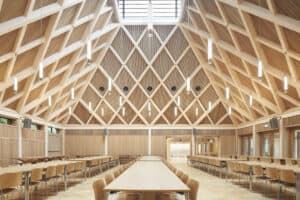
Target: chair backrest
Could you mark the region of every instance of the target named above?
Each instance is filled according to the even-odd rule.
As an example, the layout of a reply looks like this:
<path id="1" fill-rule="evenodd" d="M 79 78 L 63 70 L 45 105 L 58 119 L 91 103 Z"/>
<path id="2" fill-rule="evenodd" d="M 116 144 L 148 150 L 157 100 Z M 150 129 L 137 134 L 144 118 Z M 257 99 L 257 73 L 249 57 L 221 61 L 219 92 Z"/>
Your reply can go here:
<path id="1" fill-rule="evenodd" d="M 34 169 L 31 171 L 31 175 L 30 180 L 32 182 L 41 181 L 43 177 L 43 168 L 36 168 L 38 169 Z"/>
<path id="2" fill-rule="evenodd" d="M 70 173 L 74 172 L 75 168 L 75 163 L 69 163 L 67 166 L 67 172 Z"/>
<path id="3" fill-rule="evenodd" d="M 286 166 L 287 165 L 293 165 L 293 159 L 292 158 L 289 158 L 285 159 Z"/>
<path id="4" fill-rule="evenodd" d="M 281 164 L 281 159 L 275 159 L 272 161 L 276 164 Z"/>
<path id="5" fill-rule="evenodd" d="M 73 170 L 77 171 L 79 171 L 83 168 L 82 164 L 84 163 L 80 162 L 77 162 L 77 164 L 76 162 L 74 167 L 75 169 Z"/>
<path id="6" fill-rule="evenodd" d="M 278 169 L 276 168 L 271 167 L 267 167 L 266 170 L 266 177 L 272 179 L 279 180 L 280 178 L 280 174 Z"/>
<path id="7" fill-rule="evenodd" d="M 115 178 L 117 178 L 120 174 L 120 172 L 117 168 L 116 171 L 115 169 L 113 173 Z"/>
<path id="8" fill-rule="evenodd" d="M 48 179 L 56 176 L 56 166 L 50 166 L 48 167 L 47 167 L 45 175 L 46 179 Z"/>
<path id="9" fill-rule="evenodd" d="M 177 169 L 176 175 L 177 177 L 181 177 L 183 173 L 182 171 L 178 170 Z"/>
<path id="10" fill-rule="evenodd" d="M 252 165 L 253 174 L 256 176 L 260 176 L 260 177 L 264 176 L 264 171 L 262 166 L 258 165 L 254 165 L 253 167 Z"/>
<path id="11" fill-rule="evenodd" d="M 58 165 L 56 168 L 56 175 L 60 176 L 64 174 L 64 167 L 66 166 L 62 165 Z"/>
<path id="12" fill-rule="evenodd" d="M 104 189 L 106 185 L 104 179 L 102 179 L 95 181 L 93 184 L 93 188 L 94 192 L 95 200 L 104 200 L 105 198 L 105 194 Z"/>
<path id="13" fill-rule="evenodd" d="M 289 170 L 283 169 L 284 170 L 280 170 L 280 181 L 285 182 L 283 183 L 294 184 L 296 183 L 296 178 L 295 174 L 293 170 Z"/>
<path id="14" fill-rule="evenodd" d="M 300 160 L 298 160 L 297 163 L 298 167 L 300 167 Z"/>
<path id="15" fill-rule="evenodd" d="M 198 189 L 199 187 L 199 182 L 193 179 L 189 179 L 187 182 L 187 186 L 190 188 L 189 199 L 192 200 L 197 200 Z"/>
<path id="16" fill-rule="evenodd" d="M 105 181 L 106 185 L 110 184 L 114 179 L 113 175 L 109 173 L 110 174 L 106 174 L 104 180 L 105 178 Z"/>
<path id="17" fill-rule="evenodd" d="M 22 173 L 20 172 L 16 173 L 8 173 L 0 175 L 0 190 L 9 189 L 18 188 L 22 183 Z"/>
<path id="18" fill-rule="evenodd" d="M 241 163 L 240 166 L 240 171 L 244 173 L 249 173 L 250 169 L 249 165 L 245 164 L 246 163 Z"/>
<path id="19" fill-rule="evenodd" d="M 186 185 L 187 183 L 189 178 L 188 175 L 187 175 L 183 173 L 181 177 L 180 178 Z"/>

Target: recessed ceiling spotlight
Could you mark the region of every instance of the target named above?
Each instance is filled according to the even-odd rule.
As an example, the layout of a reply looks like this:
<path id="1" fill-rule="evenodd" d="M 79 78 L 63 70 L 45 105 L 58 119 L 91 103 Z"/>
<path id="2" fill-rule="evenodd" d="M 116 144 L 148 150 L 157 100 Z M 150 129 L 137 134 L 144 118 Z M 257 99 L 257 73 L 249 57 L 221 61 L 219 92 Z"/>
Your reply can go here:
<path id="1" fill-rule="evenodd" d="M 99 91 L 104 92 L 105 90 L 106 89 L 102 86 L 100 86 L 99 89 Z"/>
<path id="2" fill-rule="evenodd" d="M 152 86 L 148 86 L 147 89 L 150 93 L 153 89 L 153 87 Z"/>
<path id="3" fill-rule="evenodd" d="M 174 93 L 177 89 L 177 87 L 176 86 L 172 86 L 171 89 Z"/>
<path id="4" fill-rule="evenodd" d="M 196 86 L 195 89 L 197 92 L 201 91 L 202 87 L 201 89 L 201 86 Z"/>
<path id="5" fill-rule="evenodd" d="M 123 89 L 124 92 L 127 92 L 129 90 L 128 86 L 124 86 Z"/>

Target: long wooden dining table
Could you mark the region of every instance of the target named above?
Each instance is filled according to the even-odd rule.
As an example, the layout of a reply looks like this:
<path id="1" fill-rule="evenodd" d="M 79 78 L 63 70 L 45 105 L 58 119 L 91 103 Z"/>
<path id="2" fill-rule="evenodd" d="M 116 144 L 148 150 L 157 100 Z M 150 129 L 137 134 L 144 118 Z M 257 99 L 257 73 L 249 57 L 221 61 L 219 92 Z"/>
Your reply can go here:
<path id="1" fill-rule="evenodd" d="M 126 192 L 136 192 L 140 193 L 147 194 L 148 197 L 151 196 L 154 198 L 155 193 L 166 192 L 180 192 L 184 193 L 187 198 L 190 190 L 189 187 L 182 182 L 161 160 L 154 159 L 150 157 L 143 157 L 137 161 L 117 178 L 115 180 L 105 187 L 104 191 L 108 193 L 113 192 L 117 192 L 121 191 Z M 107 197 L 110 195 L 106 195 Z"/>
<path id="2" fill-rule="evenodd" d="M 3 168 L 0 168 L 0 175 L 8 173 L 16 173 L 20 172 L 23 174 L 24 178 L 25 198 L 25 200 L 29 200 L 29 193 L 30 177 L 31 171 L 34 169 L 42 168 L 45 169 L 52 166 L 57 166 L 64 165 L 64 180 L 65 190 L 67 186 L 66 180 L 67 182 L 67 177 L 66 179 L 67 173 L 67 165 L 70 164 L 78 162 L 76 161 L 51 161 L 49 162 L 43 162 L 35 164 L 28 164 L 11 166 Z"/>
<path id="3" fill-rule="evenodd" d="M 238 161 L 236 162 L 240 164 L 244 164 L 248 165 L 250 170 L 249 173 L 250 178 L 249 183 L 250 190 L 252 190 L 253 180 L 253 166 L 260 166 L 264 169 L 268 168 L 269 167 L 275 168 L 279 170 L 293 170 L 296 176 L 296 200 L 300 200 L 300 167 L 299 167 L 295 165 L 283 165 L 274 163 L 270 163 L 257 161 Z"/>

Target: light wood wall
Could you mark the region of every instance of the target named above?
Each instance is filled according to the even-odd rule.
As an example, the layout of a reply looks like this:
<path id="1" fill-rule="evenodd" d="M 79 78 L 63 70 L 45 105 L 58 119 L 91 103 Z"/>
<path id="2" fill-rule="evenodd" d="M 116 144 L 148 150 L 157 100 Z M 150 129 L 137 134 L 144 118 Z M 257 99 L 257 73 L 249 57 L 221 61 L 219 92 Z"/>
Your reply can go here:
<path id="1" fill-rule="evenodd" d="M 148 131 L 146 130 L 109 130 L 108 133 L 108 154 L 111 155 L 148 155 Z"/>
<path id="2" fill-rule="evenodd" d="M 151 142 L 151 151 L 152 155 L 156 155 L 161 156 L 165 158 L 167 157 L 167 139 L 170 138 L 177 138 L 184 137 L 185 140 L 187 140 L 191 141 L 192 134 L 192 130 L 190 129 L 154 129 L 153 131 L 152 129 Z"/>
<path id="3" fill-rule="evenodd" d="M 219 156 L 223 157 L 236 156 L 237 154 L 237 150 L 236 146 L 237 142 L 236 139 L 236 135 L 234 134 L 230 135 L 223 135 L 219 136 Z"/>
<path id="4" fill-rule="evenodd" d="M 25 157 L 41 157 L 45 156 L 45 135 L 44 131 L 27 129 L 23 128 L 22 131 L 22 156 Z"/>
<path id="5" fill-rule="evenodd" d="M 105 154 L 104 153 L 104 130 L 66 130 L 65 133 L 65 155 L 70 157 L 79 156 L 101 155 Z"/>
<path id="6" fill-rule="evenodd" d="M 19 157 L 18 156 L 18 134 L 17 127 L 12 125 L 10 125 L 0 124 L 0 166 L 6 166 L 12 164 L 16 162 L 15 158 Z"/>
<path id="7" fill-rule="evenodd" d="M 63 155 L 63 138 L 62 131 L 60 131 L 60 132 L 56 134 L 52 134 L 48 135 L 48 156 L 50 157 L 55 156 L 59 156 Z"/>

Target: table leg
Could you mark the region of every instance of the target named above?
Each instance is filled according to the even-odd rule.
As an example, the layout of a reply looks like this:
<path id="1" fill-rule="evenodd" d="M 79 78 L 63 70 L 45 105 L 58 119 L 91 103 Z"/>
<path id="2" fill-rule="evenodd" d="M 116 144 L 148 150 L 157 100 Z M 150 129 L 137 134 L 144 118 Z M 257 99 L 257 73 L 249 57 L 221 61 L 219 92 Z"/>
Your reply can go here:
<path id="1" fill-rule="evenodd" d="M 296 176 L 296 200 L 300 200 L 300 173 L 297 173 Z"/>
<path id="2" fill-rule="evenodd" d="M 252 192 L 253 182 L 253 177 L 252 168 L 250 168 L 249 173 L 249 188 Z"/>
<path id="3" fill-rule="evenodd" d="M 64 187 L 66 191 L 67 188 L 67 165 L 65 165 L 64 168 Z"/>
<path id="4" fill-rule="evenodd" d="M 31 172 L 25 172 L 24 177 L 25 175 L 25 200 L 29 200 L 29 173 Z"/>
<path id="5" fill-rule="evenodd" d="M 184 195 L 185 199 L 184 197 L 185 200 L 190 200 L 189 196 L 189 192 L 185 192 Z"/>

